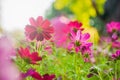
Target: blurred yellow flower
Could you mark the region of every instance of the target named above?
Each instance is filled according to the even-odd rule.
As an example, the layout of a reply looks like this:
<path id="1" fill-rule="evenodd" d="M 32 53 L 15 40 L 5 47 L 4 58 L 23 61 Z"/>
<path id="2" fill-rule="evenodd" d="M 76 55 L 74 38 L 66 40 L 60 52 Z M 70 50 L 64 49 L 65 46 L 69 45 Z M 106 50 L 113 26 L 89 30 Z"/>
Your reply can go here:
<path id="1" fill-rule="evenodd" d="M 103 14 L 104 12 L 104 7 L 103 9 L 104 5 L 104 2 L 105 4 L 106 0 L 95 0 L 97 8 L 100 14 Z"/>
<path id="2" fill-rule="evenodd" d="M 89 33 L 90 34 L 90 38 L 89 41 L 94 43 L 96 46 L 98 44 L 99 40 L 100 39 L 99 34 L 96 28 L 92 27 L 87 27 L 87 29 L 86 27 L 84 31 L 83 29 L 83 33 Z"/>
<path id="3" fill-rule="evenodd" d="M 106 0 L 55 0 L 54 5 L 55 9 L 60 10 L 61 10 L 65 8 L 69 9 L 69 11 L 70 11 L 74 14 L 74 18 L 78 19 L 78 20 L 87 26 L 88 26 L 90 21 L 90 17 L 95 17 L 97 15 L 95 7 L 93 4 L 94 2 L 96 5 L 96 7 L 99 13 L 102 14 L 103 14 L 104 10 L 103 11 L 103 6 Z"/>
<path id="4" fill-rule="evenodd" d="M 68 4 L 70 0 L 56 0 L 54 3 L 54 7 L 58 10 L 60 10 L 64 8 L 66 5 L 67 7 L 67 3 Z"/>

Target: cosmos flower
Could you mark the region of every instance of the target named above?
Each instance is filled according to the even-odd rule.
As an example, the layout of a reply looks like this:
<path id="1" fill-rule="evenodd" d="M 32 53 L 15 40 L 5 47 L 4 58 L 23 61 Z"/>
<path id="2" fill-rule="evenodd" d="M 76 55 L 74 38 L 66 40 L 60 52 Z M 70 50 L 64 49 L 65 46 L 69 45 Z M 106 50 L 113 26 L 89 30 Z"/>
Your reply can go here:
<path id="1" fill-rule="evenodd" d="M 33 69 L 29 69 L 26 73 L 22 73 L 23 78 L 25 78 L 29 76 L 30 76 L 37 80 L 53 80 L 55 77 L 56 76 L 52 74 L 52 75 L 47 74 L 41 75 Z"/>
<path id="2" fill-rule="evenodd" d="M 112 42 L 112 47 L 115 48 L 120 48 L 120 41 L 116 41 Z"/>
<path id="3" fill-rule="evenodd" d="M 32 64 L 36 64 L 38 60 L 39 61 L 43 59 L 39 56 L 38 57 L 38 53 L 36 52 L 32 52 L 31 54 L 28 48 L 25 48 L 25 49 L 21 47 L 18 51 L 21 57 L 22 58 L 27 62 Z"/>
<path id="4" fill-rule="evenodd" d="M 118 35 L 115 33 L 113 33 L 111 37 L 113 41 L 116 41 L 118 39 Z"/>
<path id="5" fill-rule="evenodd" d="M 25 32 L 27 39 L 33 40 L 36 39 L 38 41 L 43 41 L 44 39 L 49 40 L 51 37 L 51 33 L 55 32 L 54 31 L 54 28 L 53 28 L 48 20 L 42 20 L 44 19 L 40 16 L 35 20 L 34 18 L 30 18 L 29 21 L 30 21 L 30 25 L 26 25 L 25 30 Z"/>
<path id="6" fill-rule="evenodd" d="M 88 62 L 89 58 L 89 57 L 93 58 L 93 53 L 92 55 L 91 47 L 93 44 L 89 42 L 87 42 L 90 37 L 91 36 L 87 33 L 82 34 L 80 30 L 79 29 L 76 33 L 73 31 L 71 32 L 71 36 L 70 37 L 71 41 L 68 47 L 69 50 L 73 48 L 75 48 L 76 53 L 77 52 L 81 52 L 83 56 L 85 62 Z"/>
<path id="7" fill-rule="evenodd" d="M 120 59 L 120 50 L 117 50 L 116 53 L 112 54 L 112 58 L 116 60 L 116 59 Z"/>
<path id="8" fill-rule="evenodd" d="M 53 23 L 54 31 L 54 40 L 53 38 L 54 43 L 58 46 L 56 47 L 66 47 L 67 40 L 68 38 L 68 33 L 67 35 L 65 29 L 69 27 L 67 27 L 68 25 L 67 24 L 69 23 L 69 19 L 64 16 L 58 16 L 60 17 L 56 17 L 51 20 L 52 25 Z"/>
<path id="9" fill-rule="evenodd" d="M 107 31 L 111 37 L 112 40 L 115 41 L 117 40 L 120 33 L 120 22 L 115 22 L 113 21 L 111 22 L 106 25 L 107 29 Z"/>
<path id="10" fill-rule="evenodd" d="M 88 33 L 82 34 L 80 30 L 78 30 L 76 34 L 73 30 L 70 35 L 72 35 L 70 37 L 71 41 L 70 45 L 72 46 L 73 44 L 78 52 L 80 50 L 77 50 L 81 48 L 79 47 L 84 44 L 85 46 L 86 42 L 88 46 L 90 44 L 91 46 L 91 43 L 88 44 L 87 40 L 91 37 L 90 36 Z M 83 51 L 83 50 L 82 49 L 82 51 Z"/>
<path id="11" fill-rule="evenodd" d="M 115 22 L 113 21 L 109 23 L 108 22 L 106 26 L 107 30 L 108 33 L 112 33 L 118 31 L 120 31 L 120 22 Z"/>
<path id="12" fill-rule="evenodd" d="M 70 21 L 68 24 L 68 29 L 66 30 L 75 30 L 73 31 L 81 30 L 81 31 L 85 29 L 83 28 L 82 27 L 82 23 L 77 21 Z"/>

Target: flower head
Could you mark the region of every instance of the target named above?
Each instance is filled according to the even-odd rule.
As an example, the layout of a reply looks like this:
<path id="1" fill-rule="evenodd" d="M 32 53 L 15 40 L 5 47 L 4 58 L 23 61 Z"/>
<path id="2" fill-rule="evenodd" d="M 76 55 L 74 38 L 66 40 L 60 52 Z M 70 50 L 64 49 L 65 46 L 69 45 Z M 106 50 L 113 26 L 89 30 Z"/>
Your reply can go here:
<path id="1" fill-rule="evenodd" d="M 88 33 L 82 34 L 80 30 L 79 30 L 76 32 L 72 31 L 70 36 L 71 42 L 70 44 L 74 44 L 74 45 L 77 49 L 78 51 L 78 47 L 80 50 L 80 47 L 86 44 L 87 42 L 88 44 L 87 40 L 91 37 L 90 36 Z"/>
<path id="2" fill-rule="evenodd" d="M 80 27 L 82 26 L 82 23 L 79 23 L 78 21 L 71 21 L 67 24 L 69 25 L 63 30 L 67 33 L 71 33 L 69 32 L 73 31 L 77 32 L 78 30 L 82 30 L 81 31 L 85 29 Z"/>
<path id="3" fill-rule="evenodd" d="M 117 50 L 116 53 L 112 54 L 112 58 L 116 60 L 116 59 L 120 59 L 120 50 Z"/>
<path id="4" fill-rule="evenodd" d="M 112 42 L 112 47 L 115 48 L 120 48 L 120 41 L 116 41 Z"/>
<path id="5" fill-rule="evenodd" d="M 118 39 L 118 36 L 120 32 L 120 22 L 112 22 L 108 23 L 106 27 L 107 27 L 107 31 L 110 35 L 112 40 L 115 41 Z"/>
<path id="6" fill-rule="evenodd" d="M 25 48 L 25 49 L 21 47 L 18 51 L 20 55 L 25 61 L 29 63 L 36 64 L 38 60 L 39 61 L 43 59 L 39 56 L 38 57 L 38 53 L 36 52 L 32 52 L 31 54 L 28 48 Z"/>
<path id="7" fill-rule="evenodd" d="M 37 80 L 53 80 L 55 77 L 56 76 L 52 74 L 52 75 L 47 74 L 41 75 L 33 69 L 29 69 L 27 72 L 22 74 L 23 78 L 25 78 L 29 76 L 30 76 Z"/>
<path id="8" fill-rule="evenodd" d="M 51 26 L 49 21 L 47 20 L 42 20 L 44 19 L 40 16 L 35 20 L 34 18 L 30 18 L 29 21 L 30 21 L 30 25 L 26 25 L 25 29 L 25 33 L 28 39 L 32 40 L 36 39 L 38 41 L 43 41 L 44 39 L 49 40 L 51 37 L 51 33 L 55 32 L 54 31 L 53 27 Z"/>
<path id="9" fill-rule="evenodd" d="M 93 53 L 92 55 L 91 49 L 92 43 L 88 42 L 87 42 L 90 37 L 91 36 L 87 33 L 82 34 L 80 30 L 79 30 L 76 32 L 72 31 L 71 34 L 70 38 L 71 40 L 71 41 L 68 47 L 69 50 L 73 48 L 75 48 L 75 51 L 78 52 L 80 51 L 82 54 L 84 58 L 85 62 L 88 62 L 88 58 L 91 57 L 93 58 Z"/>
<path id="10" fill-rule="evenodd" d="M 56 17 L 51 20 L 52 25 L 53 23 L 54 31 L 54 40 L 55 44 L 59 47 L 66 47 L 66 43 L 68 38 L 66 37 L 68 37 L 65 30 L 67 30 L 68 26 L 67 28 L 68 25 L 67 25 L 69 21 L 69 19 L 64 16 L 59 16 L 61 17 Z"/>
<path id="11" fill-rule="evenodd" d="M 120 31 L 120 22 L 115 22 L 113 21 L 111 22 L 106 25 L 107 29 L 108 34 L 109 33 L 112 33 L 116 31 Z"/>

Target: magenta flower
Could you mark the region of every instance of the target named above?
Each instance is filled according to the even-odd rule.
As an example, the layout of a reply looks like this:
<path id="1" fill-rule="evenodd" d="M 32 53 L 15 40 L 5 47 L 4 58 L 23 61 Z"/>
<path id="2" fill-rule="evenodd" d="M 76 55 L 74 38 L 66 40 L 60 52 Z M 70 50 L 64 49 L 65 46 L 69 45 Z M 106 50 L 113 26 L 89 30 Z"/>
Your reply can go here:
<path id="1" fill-rule="evenodd" d="M 53 75 L 45 74 L 43 76 L 43 80 L 53 80 L 55 77 L 55 75 L 51 74 Z M 39 80 L 40 80 L 40 79 L 39 78 Z"/>
<path id="2" fill-rule="evenodd" d="M 35 80 L 53 80 L 55 77 L 55 75 L 51 74 L 53 75 L 45 74 L 43 76 L 39 74 L 39 73 L 32 69 L 29 69 L 27 72 L 22 74 L 23 78 L 25 78 L 29 76 L 33 77 Z"/>
<path id="3" fill-rule="evenodd" d="M 69 50 L 74 49 L 75 49 L 76 52 L 79 52 L 79 50 L 82 54 L 85 62 L 88 62 L 89 61 L 89 57 L 92 58 L 93 58 L 93 55 L 91 49 L 92 43 L 88 42 L 87 42 L 90 37 L 91 36 L 87 33 L 82 34 L 80 30 L 79 30 L 76 32 L 72 31 L 71 33 L 70 40 L 71 38 L 71 42 L 68 47 Z"/>
<path id="4" fill-rule="evenodd" d="M 1 37 L 0 40 L 0 80 L 22 80 L 20 79 L 20 75 L 19 71 L 13 62 L 12 59 L 15 57 L 16 53 L 11 39 L 7 37 Z"/>
<path id="5" fill-rule="evenodd" d="M 106 27 L 107 27 L 107 31 L 111 37 L 113 41 L 117 40 L 118 39 L 118 35 L 120 32 L 120 22 L 112 22 L 108 23 Z"/>
<path id="6" fill-rule="evenodd" d="M 27 77 L 32 75 L 35 71 L 35 69 L 34 71 L 31 67 L 26 73 L 21 73 L 21 76 L 23 79 Z"/>
<path id="7" fill-rule="evenodd" d="M 114 40 L 114 41 L 118 39 L 118 35 L 115 33 L 113 33 L 111 38 Z"/>
<path id="8" fill-rule="evenodd" d="M 120 22 L 115 22 L 113 21 L 111 22 L 106 25 L 107 29 L 108 34 L 109 33 L 112 33 L 116 31 L 120 31 Z"/>
<path id="9" fill-rule="evenodd" d="M 66 28 L 68 28 L 67 25 L 68 27 L 67 23 L 68 25 L 69 21 L 65 16 L 59 16 L 61 17 L 56 17 L 51 20 L 52 25 L 53 23 L 54 31 L 54 39 L 53 40 L 58 47 L 66 47 L 67 39 L 68 39 L 68 35 L 65 31 Z"/>
<path id="10" fill-rule="evenodd" d="M 71 33 L 70 40 L 71 38 L 71 43 L 69 45 L 69 50 L 71 46 L 71 48 L 72 48 L 74 44 L 76 52 L 78 52 L 80 49 L 80 47 L 82 52 L 83 51 L 81 47 L 84 45 L 86 45 L 84 44 L 88 45 L 88 43 L 87 41 L 90 37 L 90 35 L 88 33 L 82 34 L 80 30 L 78 30 L 76 34 L 73 30 Z M 93 43 L 89 43 L 91 45 Z M 87 44 L 86 44 L 86 43 L 87 43 Z"/>
<path id="11" fill-rule="evenodd" d="M 78 42 L 80 43 L 78 44 L 86 42 L 90 37 L 90 34 L 88 33 L 82 34 L 80 30 L 79 29 L 76 33 L 73 31 L 72 30 L 70 39 L 74 42 L 75 42 L 77 46 Z"/>
<path id="12" fill-rule="evenodd" d="M 39 56 L 38 57 L 38 53 L 36 52 L 32 52 L 31 54 L 28 48 L 25 48 L 25 49 L 21 47 L 18 51 L 21 57 L 22 58 L 27 62 L 32 64 L 36 64 L 38 60 L 39 61 L 43 59 Z"/>
<path id="13" fill-rule="evenodd" d="M 71 32 L 69 31 L 75 30 L 73 31 L 81 30 L 81 31 L 85 29 L 81 28 L 82 27 L 82 23 L 80 23 L 77 21 L 70 21 L 68 24 L 67 28 L 66 29 L 65 28 L 66 32 Z"/>
<path id="14" fill-rule="evenodd" d="M 21 75 L 23 79 L 28 78 L 26 77 L 30 76 L 38 80 L 38 79 L 42 80 L 42 76 L 37 72 L 33 69 L 31 68 L 25 73 L 21 73 Z"/>
<path id="15" fill-rule="evenodd" d="M 120 41 L 116 41 L 112 42 L 112 47 L 115 48 L 120 48 Z"/>
<path id="16" fill-rule="evenodd" d="M 116 59 L 120 59 L 120 50 L 117 50 L 116 53 L 112 54 L 112 58 L 116 60 Z"/>
<path id="17" fill-rule="evenodd" d="M 43 41 L 44 39 L 49 40 L 51 37 L 51 33 L 55 32 L 54 31 L 53 27 L 51 26 L 49 21 L 47 20 L 42 20 L 44 19 L 40 16 L 35 20 L 34 18 L 30 18 L 29 21 L 30 21 L 30 25 L 27 25 L 25 28 L 25 33 L 27 38 L 31 40 L 37 39 L 35 40 L 39 41 Z"/>

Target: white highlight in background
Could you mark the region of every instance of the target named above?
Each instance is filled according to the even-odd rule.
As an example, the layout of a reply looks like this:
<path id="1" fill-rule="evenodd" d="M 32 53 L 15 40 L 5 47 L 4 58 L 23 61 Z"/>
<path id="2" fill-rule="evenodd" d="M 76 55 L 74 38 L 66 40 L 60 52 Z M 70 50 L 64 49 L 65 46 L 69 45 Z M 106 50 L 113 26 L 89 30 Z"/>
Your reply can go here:
<path id="1" fill-rule="evenodd" d="M 16 29 L 24 30 L 25 25 L 29 23 L 29 19 L 30 17 L 34 17 L 36 18 L 38 16 L 44 16 L 45 12 L 51 5 L 53 1 L 54 0 L 2 0 L 2 25 L 3 29 L 7 30 L 8 31 L 12 31 Z"/>

